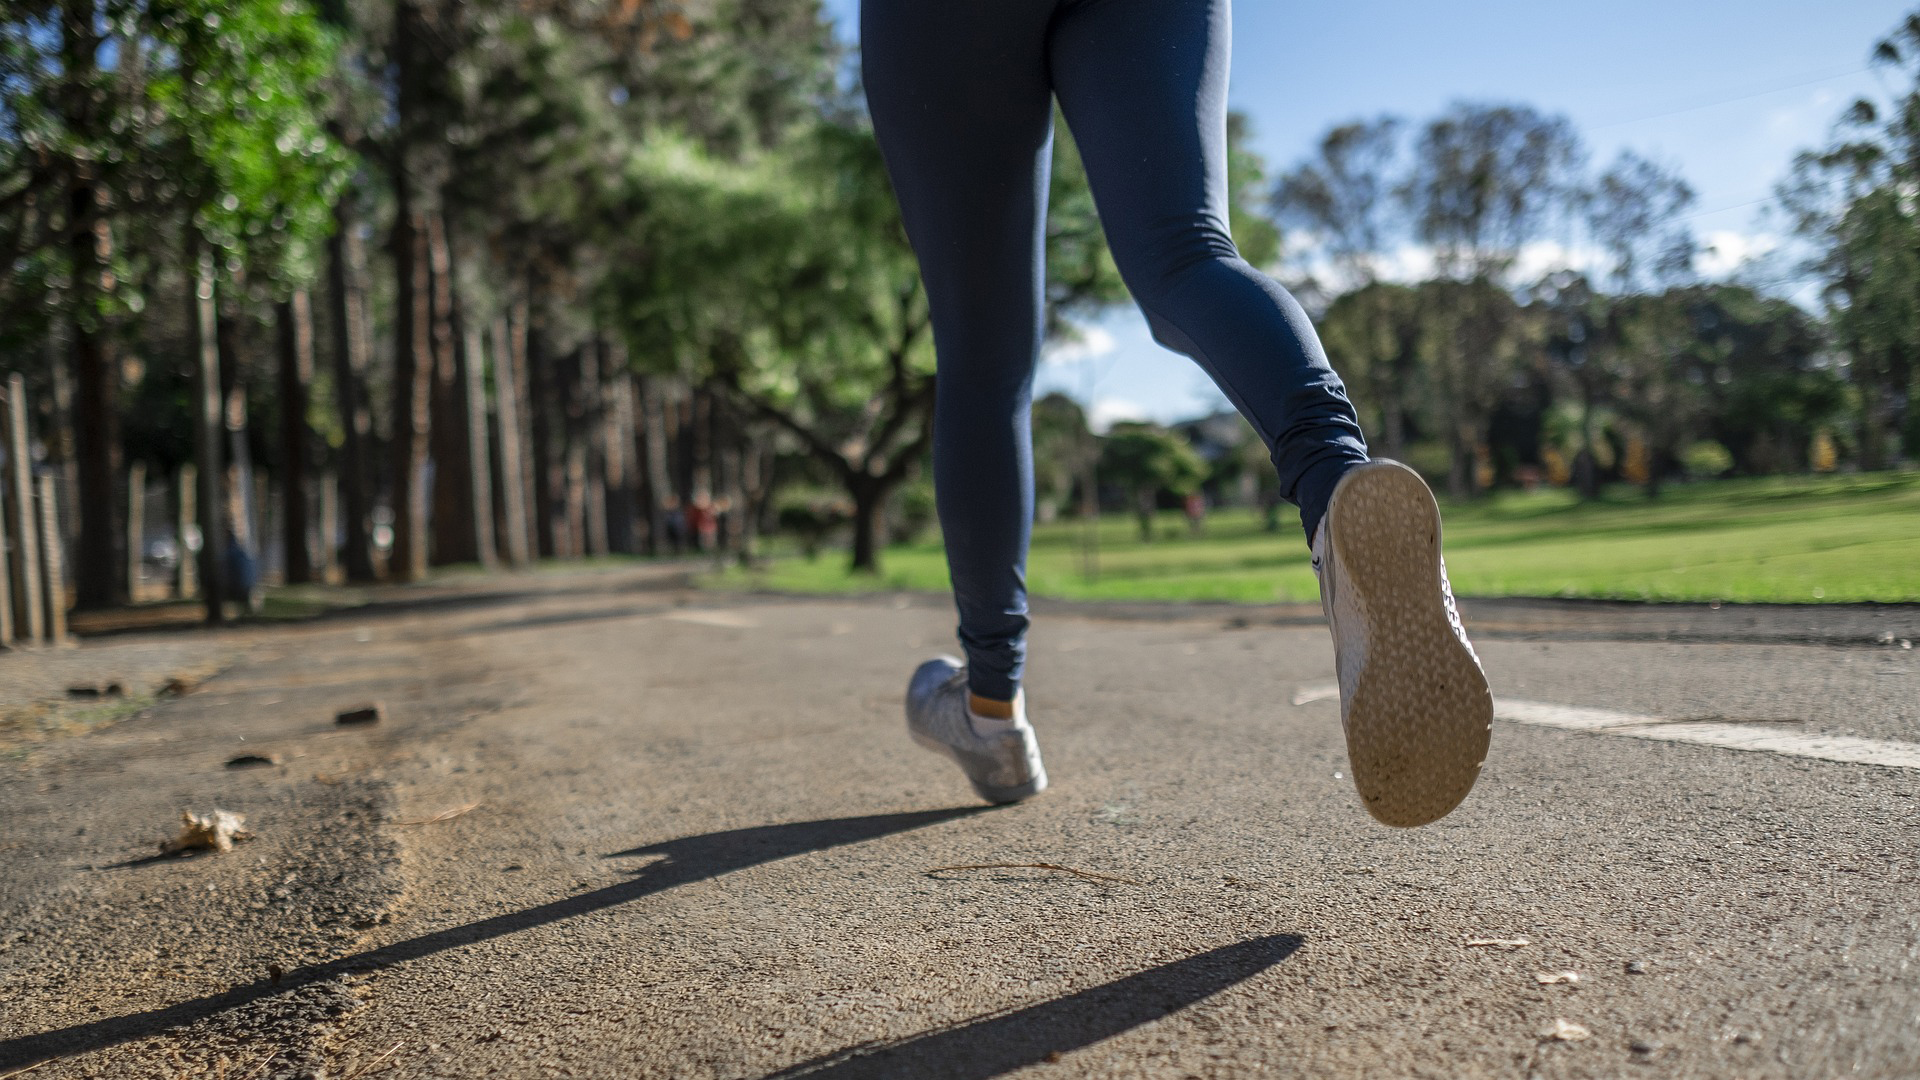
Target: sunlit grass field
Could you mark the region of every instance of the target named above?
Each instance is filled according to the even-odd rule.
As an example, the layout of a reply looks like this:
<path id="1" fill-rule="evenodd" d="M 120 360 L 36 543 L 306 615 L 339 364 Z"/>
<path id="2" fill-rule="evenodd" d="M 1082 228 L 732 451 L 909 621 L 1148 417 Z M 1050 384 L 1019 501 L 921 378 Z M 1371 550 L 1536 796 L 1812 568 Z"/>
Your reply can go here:
<path id="1" fill-rule="evenodd" d="M 1920 601 L 1920 473 L 1729 480 L 1670 487 L 1654 500 L 1635 489 L 1615 489 L 1585 504 L 1568 492 L 1503 493 L 1477 502 L 1444 502 L 1446 561 L 1457 592 L 1466 596 L 1574 597 L 1661 601 L 1789 602 Z M 1266 532 L 1257 511 L 1228 509 L 1210 514 L 1203 535 L 1192 534 L 1180 514 L 1168 512 L 1155 523 L 1155 541 L 1142 544 L 1134 518 L 1111 516 L 1094 529 L 1071 520 L 1036 527 L 1028 575 L 1030 591 L 1037 596 L 1092 600 L 1316 602 L 1318 593 L 1297 519 L 1289 508 L 1278 533 Z M 947 588 L 945 558 L 938 538 L 885 550 L 879 575 L 850 575 L 844 551 L 827 550 L 812 562 L 796 556 L 771 559 L 764 570 L 716 575 L 713 585 L 815 593 Z"/>

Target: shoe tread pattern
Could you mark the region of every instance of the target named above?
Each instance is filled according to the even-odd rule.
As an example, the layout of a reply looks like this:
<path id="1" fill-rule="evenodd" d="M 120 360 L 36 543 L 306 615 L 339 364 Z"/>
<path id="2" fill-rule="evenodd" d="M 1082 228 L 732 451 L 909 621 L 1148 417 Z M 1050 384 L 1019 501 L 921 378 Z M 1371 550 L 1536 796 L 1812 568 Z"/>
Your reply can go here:
<path id="1" fill-rule="evenodd" d="M 1455 633 L 1441 589 L 1441 527 L 1437 504 L 1418 474 L 1396 464 L 1357 470 L 1337 490 L 1329 510 L 1334 558 L 1344 566 L 1343 578 L 1369 630 L 1366 657 L 1345 716 L 1351 772 L 1367 810 L 1385 824 L 1409 828 L 1436 820 L 1454 809 L 1473 787 L 1490 745 L 1492 702 L 1485 676 L 1469 646 Z"/>

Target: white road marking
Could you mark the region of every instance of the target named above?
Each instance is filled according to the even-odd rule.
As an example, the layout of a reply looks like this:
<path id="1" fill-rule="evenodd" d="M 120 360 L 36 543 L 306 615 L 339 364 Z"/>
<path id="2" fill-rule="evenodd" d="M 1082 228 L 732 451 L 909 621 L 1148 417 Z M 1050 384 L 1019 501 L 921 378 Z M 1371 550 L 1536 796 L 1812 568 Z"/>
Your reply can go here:
<path id="1" fill-rule="evenodd" d="M 1494 717 L 1511 722 L 1598 734 L 1717 747 L 1828 761 L 1920 770 L 1920 744 L 1846 736 L 1810 734 L 1756 725 L 1690 720 L 1676 720 L 1612 710 L 1561 705 L 1495 697 Z M 1337 683 L 1317 683 L 1298 686 L 1291 702 L 1295 705 L 1338 698 Z"/>
<path id="2" fill-rule="evenodd" d="M 1495 717 L 1513 722 L 1653 740 L 1694 744 L 1839 762 L 1920 770 L 1920 745 L 1848 736 L 1808 734 L 1767 727 L 1709 721 L 1674 721 L 1628 713 L 1495 698 Z"/>
<path id="3" fill-rule="evenodd" d="M 666 619 L 699 625 L 733 629 L 751 629 L 759 626 L 758 621 L 746 616 L 721 610 L 684 610 L 670 613 L 664 616 Z"/>

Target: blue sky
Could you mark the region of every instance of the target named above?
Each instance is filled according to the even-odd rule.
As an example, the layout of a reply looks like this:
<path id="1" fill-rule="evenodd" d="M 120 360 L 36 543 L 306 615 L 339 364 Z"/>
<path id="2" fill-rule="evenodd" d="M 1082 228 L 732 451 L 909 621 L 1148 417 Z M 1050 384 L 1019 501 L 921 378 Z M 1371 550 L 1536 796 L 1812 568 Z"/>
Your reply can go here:
<path id="1" fill-rule="evenodd" d="M 1619 0 L 1604 6 L 1492 0 L 1446 5 L 1399 0 L 1346 0 L 1338 4 L 1274 0 L 1238 0 L 1235 10 L 1231 104 L 1253 117 L 1258 148 L 1276 173 L 1307 155 L 1328 126 L 1389 111 L 1418 122 L 1457 100 L 1521 102 L 1568 116 L 1585 138 L 1595 164 L 1628 147 L 1678 169 L 1699 194 L 1691 227 L 1717 250 L 1707 268 L 1724 273 L 1748 253 L 1763 253 L 1779 239 L 1763 205 L 1796 151 L 1821 143 L 1836 116 L 1856 97 L 1884 92 L 1888 75 L 1867 69 L 1871 46 L 1912 9 L 1912 0 Z M 1065 390 L 1093 405 L 1102 420 L 1135 415 L 1170 421 L 1225 404 L 1188 360 L 1153 345 L 1136 313 L 1122 310 L 1098 322 L 1082 345 L 1058 351 L 1041 366 L 1040 387 Z M 858 0 L 825 0 L 847 40 L 856 40 Z"/>

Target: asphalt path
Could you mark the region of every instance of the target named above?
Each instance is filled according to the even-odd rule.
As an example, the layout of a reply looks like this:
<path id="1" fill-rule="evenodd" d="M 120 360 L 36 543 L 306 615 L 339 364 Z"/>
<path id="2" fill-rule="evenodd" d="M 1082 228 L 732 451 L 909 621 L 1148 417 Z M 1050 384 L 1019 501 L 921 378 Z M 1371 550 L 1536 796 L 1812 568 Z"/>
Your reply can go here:
<path id="1" fill-rule="evenodd" d="M 33 1066 L 39 1076 L 403 1077 L 1183 1076 L 1906 1077 L 1920 1075 L 1920 770 L 1500 719 L 1483 779 L 1465 805 L 1437 825 L 1400 832 L 1366 817 L 1346 776 L 1329 638 L 1309 620 L 1194 609 L 1046 612 L 1033 635 L 1028 695 L 1055 788 L 1015 808 L 980 808 L 956 769 L 905 738 L 899 696 L 915 663 L 950 646 L 952 614 L 936 599 L 807 600 L 693 593 L 652 571 L 537 578 L 512 594 L 410 605 L 223 639 L 241 658 L 196 691 L 108 729 L 41 747 L 1 767 L 0 1073 Z M 1920 662 L 1897 638 L 1802 644 L 1757 631 L 1665 640 L 1616 611 L 1617 641 L 1563 611 L 1533 621 L 1490 609 L 1479 648 L 1500 699 L 1603 711 L 1633 718 L 1920 747 Z M 225 855 L 145 859 L 182 808 L 246 811 L 260 836 Z M 375 696 L 389 712 L 374 728 L 335 728 L 332 709 Z M 279 757 L 271 768 L 227 769 L 241 745 Z"/>

